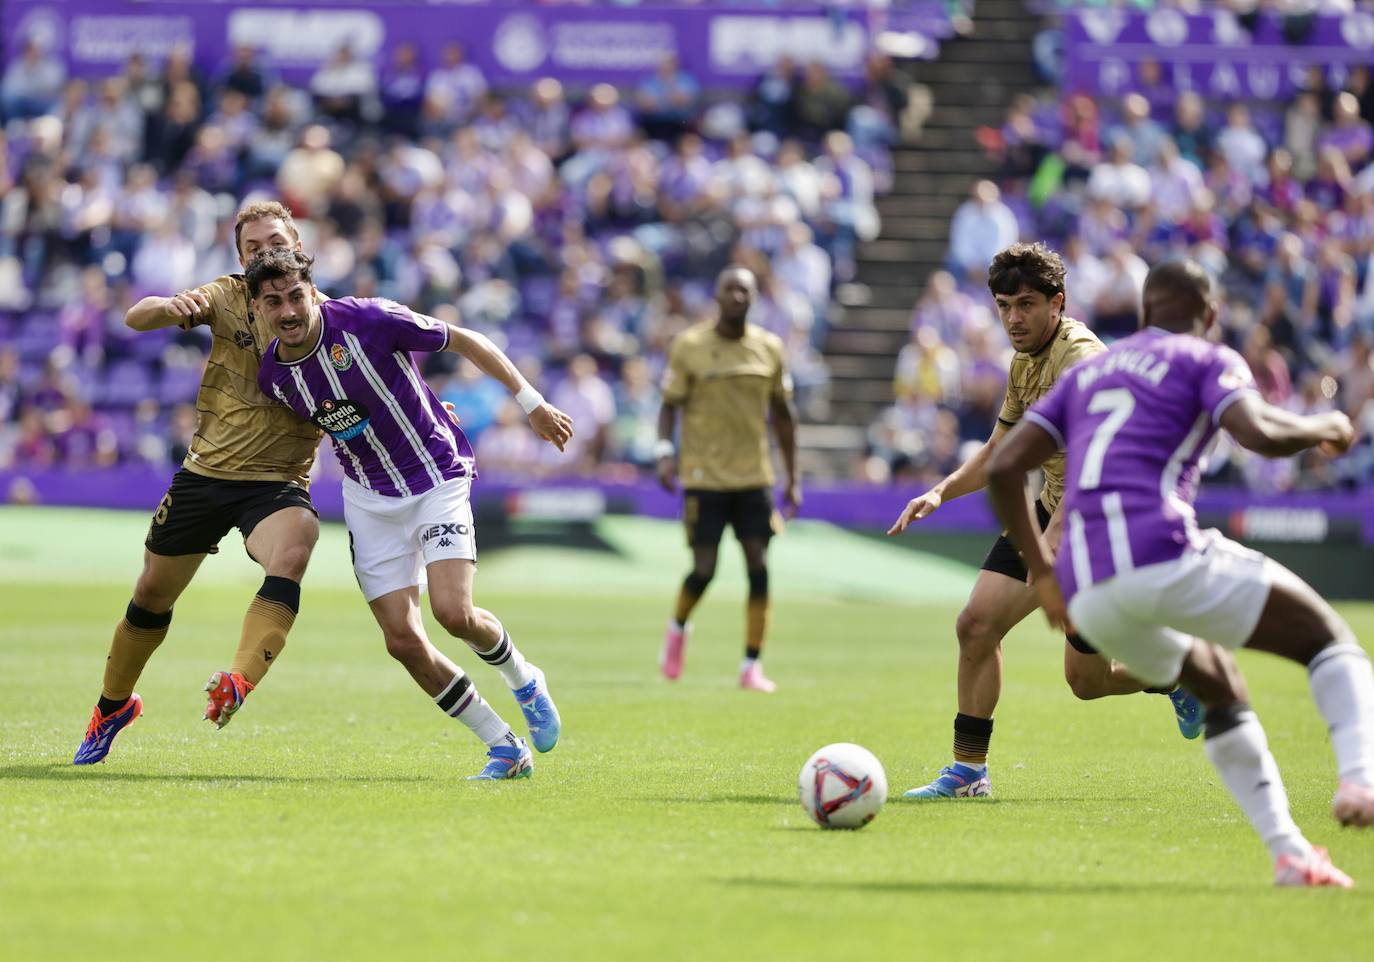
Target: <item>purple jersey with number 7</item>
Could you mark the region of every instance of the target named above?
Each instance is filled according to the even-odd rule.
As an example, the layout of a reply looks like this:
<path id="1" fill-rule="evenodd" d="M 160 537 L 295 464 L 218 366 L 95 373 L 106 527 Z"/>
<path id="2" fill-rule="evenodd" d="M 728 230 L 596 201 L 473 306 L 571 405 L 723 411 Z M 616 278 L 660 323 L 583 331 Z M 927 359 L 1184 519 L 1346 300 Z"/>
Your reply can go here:
<path id="1" fill-rule="evenodd" d="M 1190 546 L 1201 547 L 1194 506 L 1200 475 L 1199 463 L 1216 433 L 1223 411 L 1255 386 L 1247 363 L 1237 352 L 1194 336 L 1147 328 L 1072 368 L 1024 417 L 1047 431 L 1066 452 L 1064 538 L 1056 560 L 1056 572 L 1066 600 L 1084 588 L 1134 568 L 1178 559 Z"/>

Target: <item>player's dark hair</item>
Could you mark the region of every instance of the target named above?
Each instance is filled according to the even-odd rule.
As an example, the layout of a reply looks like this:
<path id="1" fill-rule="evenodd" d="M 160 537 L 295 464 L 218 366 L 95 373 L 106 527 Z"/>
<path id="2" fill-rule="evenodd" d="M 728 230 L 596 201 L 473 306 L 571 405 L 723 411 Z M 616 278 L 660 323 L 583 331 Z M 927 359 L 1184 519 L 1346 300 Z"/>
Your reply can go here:
<path id="1" fill-rule="evenodd" d="M 1065 292 L 1066 267 L 1060 255 L 1042 242 L 1014 244 L 995 255 L 988 272 L 988 289 L 995 295 L 1010 296 L 1025 288 L 1040 292 L 1048 299 Z"/>
<path id="2" fill-rule="evenodd" d="M 307 284 L 312 282 L 312 267 L 315 259 L 300 251 L 277 248 L 265 250 L 248 265 L 245 276 L 250 299 L 257 299 L 265 282 L 298 276 L 301 281 Z"/>
<path id="3" fill-rule="evenodd" d="M 1186 333 L 1191 331 L 1199 320 L 1205 317 L 1211 304 L 1211 280 L 1205 269 L 1196 261 L 1188 259 L 1161 262 L 1151 269 L 1147 275 L 1142 290 L 1142 322 L 1144 326 L 1156 326 L 1175 333 Z"/>

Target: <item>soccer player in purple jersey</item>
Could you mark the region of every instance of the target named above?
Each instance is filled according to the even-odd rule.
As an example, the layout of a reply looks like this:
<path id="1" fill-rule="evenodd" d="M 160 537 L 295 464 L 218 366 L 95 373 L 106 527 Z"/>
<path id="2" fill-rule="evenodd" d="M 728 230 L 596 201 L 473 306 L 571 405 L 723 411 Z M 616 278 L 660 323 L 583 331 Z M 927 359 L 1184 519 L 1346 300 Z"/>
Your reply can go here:
<path id="1" fill-rule="evenodd" d="M 1209 278 L 1194 261 L 1156 265 L 1144 284 L 1141 331 L 1078 366 L 1034 407 L 994 454 L 988 470 L 990 498 L 1025 560 L 1051 625 L 1076 630 L 1151 685 L 1181 681 L 1205 703 L 1206 754 L 1272 854 L 1278 886 L 1351 886 L 1351 880 L 1305 839 L 1291 817 L 1282 781 L 1230 650 L 1243 647 L 1277 654 L 1306 666 L 1314 701 L 1328 725 L 1340 773 L 1332 813 L 1343 825 L 1374 825 L 1374 671 L 1348 625 L 1314 590 L 1289 570 L 1211 530 L 1199 531 L 1193 507 L 1203 454 L 1220 427 L 1247 449 L 1276 458 L 1319 445 L 1330 454 L 1345 453 L 1355 437 L 1351 422 L 1339 411 L 1300 417 L 1261 400 L 1246 363 L 1236 352 L 1201 337 L 1216 318 Z M 1025 491 L 1026 472 L 1061 449 L 1067 450 L 1066 532 L 1055 560 L 1032 519 Z"/>
<path id="2" fill-rule="evenodd" d="M 344 298 L 318 303 L 311 277 L 312 259 L 298 251 L 271 251 L 250 264 L 246 279 L 254 310 L 276 337 L 264 356 L 257 378 L 262 391 L 330 434 L 345 472 L 344 499 L 355 573 L 391 653 L 444 711 L 469 727 L 488 747 L 488 763 L 476 779 L 526 778 L 533 770 L 530 749 L 479 695 L 466 674 L 426 638 L 419 605 L 420 590 L 428 584 L 431 610 L 440 624 L 501 673 L 524 713 L 535 748 L 544 753 L 555 746 L 562 726 L 542 672 L 523 657 L 495 615 L 472 604 L 476 551 L 469 489 L 476 474 L 471 446 L 417 372 L 410 352 L 448 350 L 463 355 L 514 393 L 538 435 L 561 450 L 572 435 L 572 419 L 547 403 L 489 339 L 383 299 Z"/>

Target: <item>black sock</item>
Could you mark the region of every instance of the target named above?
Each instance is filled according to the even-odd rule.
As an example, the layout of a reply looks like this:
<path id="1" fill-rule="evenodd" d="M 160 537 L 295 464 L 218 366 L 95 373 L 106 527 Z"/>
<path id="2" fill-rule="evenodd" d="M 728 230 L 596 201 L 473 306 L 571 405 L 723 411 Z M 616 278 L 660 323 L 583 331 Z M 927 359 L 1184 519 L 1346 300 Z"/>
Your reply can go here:
<path id="1" fill-rule="evenodd" d="M 120 701 L 106 698 L 103 695 L 98 698 L 97 707 L 102 716 L 106 716 L 118 709 L 127 703 L 128 699 Z"/>
<path id="2" fill-rule="evenodd" d="M 954 720 L 954 757 L 959 763 L 975 767 L 986 764 L 993 727 L 993 719 L 966 715 L 959 712 Z"/>

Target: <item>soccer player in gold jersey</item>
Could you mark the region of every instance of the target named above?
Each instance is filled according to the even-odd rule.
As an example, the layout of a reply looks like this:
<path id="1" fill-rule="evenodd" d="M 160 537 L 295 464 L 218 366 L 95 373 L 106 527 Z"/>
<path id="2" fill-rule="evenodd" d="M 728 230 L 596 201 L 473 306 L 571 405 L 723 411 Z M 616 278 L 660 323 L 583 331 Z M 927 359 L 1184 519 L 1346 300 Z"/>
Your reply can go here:
<path id="1" fill-rule="evenodd" d="M 248 554 L 265 570 L 264 582 L 249 605 L 231 667 L 214 673 L 205 687 L 210 696 L 204 717 L 223 728 L 281 653 L 299 608 L 300 584 L 318 534 L 318 519 L 308 493 L 308 476 L 322 432 L 263 395 L 257 384 L 258 367 L 272 335 L 251 311 L 243 274 L 233 274 L 170 297 L 146 296 L 127 312 L 125 324 L 139 332 L 169 327 L 208 326 L 214 339 L 197 399 L 198 425 L 186 458 L 155 513 L 145 542 L 144 564 L 125 614 L 116 627 L 105 668 L 102 690 L 74 764 L 103 761 L 116 734 L 140 715 L 143 702 L 133 689 L 147 661 L 167 634 L 176 601 L 231 527 L 239 527 Z M 236 249 L 243 266 L 264 249 L 302 247 L 289 210 L 277 202 L 248 204 L 238 214 L 235 230 Z"/>
<path id="2" fill-rule="evenodd" d="M 1105 351 L 1105 346 L 1085 325 L 1064 315 L 1066 269 L 1059 254 L 1043 244 L 1017 243 L 999 253 L 992 262 L 987 280 L 1005 331 L 1016 352 L 1010 365 L 1005 401 L 989 440 L 965 463 L 925 493 L 909 502 L 888 533 L 896 536 L 946 502 L 981 489 L 986 485 L 986 466 L 995 448 L 1034 402 L 1047 393 L 1059 377 L 1079 361 Z M 954 723 L 954 760 L 930 784 L 906 792 L 908 798 L 991 796 L 987 759 L 995 709 L 1002 689 L 1002 640 L 1011 629 L 1039 606 L 1020 555 L 1003 533 L 990 550 L 955 628 L 960 650 L 957 674 L 958 711 Z M 1120 665 L 1104 658 L 1078 636 L 1069 634 L 1064 650 L 1065 678 L 1076 696 L 1085 699 L 1138 692 L 1146 688 Z M 1062 522 L 1057 511 L 1063 491 L 1064 456 L 1061 452 L 1043 464 L 1044 484 L 1035 507 L 1048 545 L 1059 545 Z M 1171 696 L 1181 732 L 1190 739 L 1201 731 L 1201 709 L 1196 699 L 1183 688 L 1159 692 Z"/>
<path id="3" fill-rule="evenodd" d="M 714 575 L 720 538 L 728 523 L 743 548 L 749 584 L 745 653 L 738 678 L 742 688 L 772 693 L 776 685 L 763 674 L 760 660 L 771 615 L 767 563 L 767 544 L 782 525 L 773 506 L 774 475 L 767 445 L 770 417 L 785 469 L 784 509 L 791 518 L 803 500 L 796 468 L 795 415 L 781 338 L 746 321 L 758 289 L 753 272 L 741 267 L 729 267 L 719 275 L 716 287 L 717 321 L 699 324 L 681 333 L 671 344 L 658 426 L 657 476 L 664 489 L 676 492 L 680 478 L 684 491 L 684 521 L 694 563 L 680 590 L 674 614 L 668 625 L 660 663 L 664 676 L 673 681 L 682 671 L 689 617 Z M 683 413 L 680 453 L 673 440 L 679 409 Z"/>

